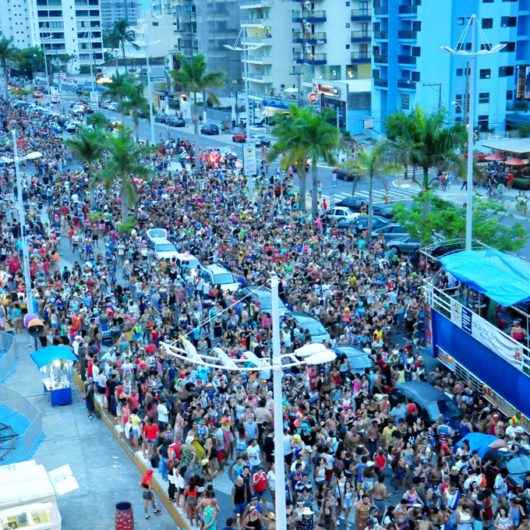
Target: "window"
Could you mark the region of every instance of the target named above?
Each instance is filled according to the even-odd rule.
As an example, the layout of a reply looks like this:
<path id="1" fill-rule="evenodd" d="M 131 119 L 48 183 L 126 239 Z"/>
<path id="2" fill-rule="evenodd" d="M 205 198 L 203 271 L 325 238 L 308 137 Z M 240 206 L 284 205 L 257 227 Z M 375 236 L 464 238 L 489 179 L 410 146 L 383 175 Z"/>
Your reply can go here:
<path id="1" fill-rule="evenodd" d="M 501 43 L 505 45 L 504 48 L 500 51 L 503 52 L 514 52 L 515 50 L 515 42 L 503 42 Z"/>
<path id="2" fill-rule="evenodd" d="M 493 27 L 493 19 L 491 18 L 486 18 L 482 19 L 482 28 L 485 29 L 489 29 Z"/>
<path id="3" fill-rule="evenodd" d="M 512 66 L 505 66 L 499 68 L 499 77 L 505 77 L 510 76 L 514 74 L 514 67 Z"/>
<path id="4" fill-rule="evenodd" d="M 457 114 L 461 114 L 462 112 L 462 100 L 463 98 L 461 94 L 455 96 L 455 113 Z"/>
<path id="5" fill-rule="evenodd" d="M 484 4 L 485 3 L 492 3 L 495 1 L 493 0 L 482 0 Z"/>
<path id="6" fill-rule="evenodd" d="M 401 109 L 404 110 L 409 110 L 410 106 L 410 96 L 407 94 L 400 94 L 401 102 Z"/>
<path id="7" fill-rule="evenodd" d="M 508 90 L 506 93 L 506 99 L 508 100 L 512 100 L 513 98 L 513 90 Z"/>
<path id="8" fill-rule="evenodd" d="M 462 76 L 463 74 L 463 68 L 457 68 L 456 71 L 456 75 L 458 76 Z"/>
<path id="9" fill-rule="evenodd" d="M 480 131 L 483 132 L 487 132 L 489 128 L 489 115 L 479 115 L 478 118 L 478 126 Z"/>
<path id="10" fill-rule="evenodd" d="M 480 69 L 479 75 L 480 77 L 480 79 L 490 79 L 491 77 L 491 69 Z"/>
<path id="11" fill-rule="evenodd" d="M 501 18 L 501 27 L 515 27 L 517 23 L 517 17 L 508 16 L 504 16 L 502 17 Z"/>
<path id="12" fill-rule="evenodd" d="M 478 99 L 479 103 L 489 103 L 490 99 L 490 94 L 487 92 L 481 92 L 480 94 L 479 92 L 479 97 Z"/>

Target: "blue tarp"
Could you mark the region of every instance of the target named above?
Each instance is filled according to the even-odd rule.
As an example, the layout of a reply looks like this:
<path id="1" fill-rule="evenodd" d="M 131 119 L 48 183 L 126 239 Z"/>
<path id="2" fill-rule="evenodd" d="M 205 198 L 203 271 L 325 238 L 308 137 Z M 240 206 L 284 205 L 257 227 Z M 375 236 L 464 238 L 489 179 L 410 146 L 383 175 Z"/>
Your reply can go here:
<path id="1" fill-rule="evenodd" d="M 464 441 L 467 441 L 471 452 L 476 451 L 481 458 L 484 458 L 491 446 L 493 444 L 499 440 L 498 438 L 493 435 L 486 434 L 478 432 L 472 432 L 463 437 L 462 439 L 457 442 L 456 447 L 457 448 L 463 445 Z"/>
<path id="2" fill-rule="evenodd" d="M 464 251 L 448 255 L 440 258 L 444 269 L 470 288 L 485 295 L 501 305 L 506 307 L 530 300 L 530 263 L 515 256 L 510 255 L 491 249 L 476 251 Z"/>
<path id="3" fill-rule="evenodd" d="M 70 346 L 49 346 L 35 351 L 31 353 L 31 357 L 39 369 L 57 360 L 62 360 L 77 361 L 77 357 Z"/>

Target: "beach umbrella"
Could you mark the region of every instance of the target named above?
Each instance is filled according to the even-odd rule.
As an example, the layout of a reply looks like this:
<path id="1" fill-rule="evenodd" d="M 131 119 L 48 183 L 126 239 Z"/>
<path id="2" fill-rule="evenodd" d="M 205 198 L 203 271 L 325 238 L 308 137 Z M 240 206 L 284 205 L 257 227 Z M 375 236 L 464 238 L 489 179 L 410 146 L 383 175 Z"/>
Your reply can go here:
<path id="1" fill-rule="evenodd" d="M 486 155 L 483 159 L 486 161 L 502 161 L 503 159 L 503 157 L 501 153 L 496 152 Z"/>
<path id="2" fill-rule="evenodd" d="M 504 161 L 505 165 L 514 166 L 522 166 L 527 164 L 529 162 L 528 161 L 517 158 L 509 158 L 505 162 Z"/>

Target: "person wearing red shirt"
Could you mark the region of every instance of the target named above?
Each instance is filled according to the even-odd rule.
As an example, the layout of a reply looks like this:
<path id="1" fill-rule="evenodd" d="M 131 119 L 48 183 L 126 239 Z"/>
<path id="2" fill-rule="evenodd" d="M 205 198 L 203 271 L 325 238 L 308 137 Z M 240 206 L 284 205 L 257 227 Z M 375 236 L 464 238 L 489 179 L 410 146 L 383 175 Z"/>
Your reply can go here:
<path id="1" fill-rule="evenodd" d="M 158 439 L 160 431 L 158 425 L 154 422 L 152 418 L 148 418 L 147 423 L 144 424 L 143 431 L 143 449 L 144 457 L 149 458 L 152 454 L 155 445 Z"/>

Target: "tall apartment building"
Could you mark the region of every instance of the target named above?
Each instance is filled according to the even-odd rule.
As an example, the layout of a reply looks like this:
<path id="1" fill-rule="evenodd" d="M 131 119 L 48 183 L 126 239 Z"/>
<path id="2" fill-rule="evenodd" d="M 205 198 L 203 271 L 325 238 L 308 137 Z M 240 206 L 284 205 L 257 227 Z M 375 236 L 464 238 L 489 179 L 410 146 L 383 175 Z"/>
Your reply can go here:
<path id="1" fill-rule="evenodd" d="M 177 42 L 175 51 L 189 57 L 194 55 L 201 54 L 205 57 L 210 71 L 220 71 L 224 73 L 227 81 L 227 90 L 232 81 L 241 79 L 241 59 L 238 54 L 225 48 L 225 45 L 233 45 L 237 41 L 240 29 L 239 16 L 239 0 L 152 0 L 153 12 L 160 14 L 170 13 L 175 17 Z"/>
<path id="2" fill-rule="evenodd" d="M 288 88 L 296 90 L 296 80 L 293 69 L 293 55 L 291 17 L 292 2 L 281 0 L 240 0 L 241 16 L 241 47 L 249 50 L 240 56 L 243 66 L 243 80 L 247 81 L 248 76 L 249 94 L 254 99 L 259 100 L 283 95 Z"/>
<path id="3" fill-rule="evenodd" d="M 140 5 L 139 0 L 101 0 L 101 13 L 102 27 L 103 31 L 107 31 L 111 30 L 117 20 L 127 20 L 130 25 L 134 25 L 137 24 L 140 13 Z"/>
<path id="4" fill-rule="evenodd" d="M 465 57 L 452 55 L 441 50 L 442 45 L 455 46 L 471 15 L 476 14 L 478 18 L 478 39 L 480 45 L 505 43 L 504 49 L 497 54 L 480 56 L 477 61 L 475 85 L 476 121 L 475 126 L 484 131 L 504 132 L 507 109 L 511 107 L 517 94 L 517 73 L 526 73 L 525 65 L 530 63 L 529 33 L 530 25 L 530 0 L 468 0 L 464 2 L 457 0 L 375 0 L 373 14 L 373 78 L 372 111 L 375 129 L 382 132 L 387 115 L 399 110 L 408 111 L 418 105 L 428 112 L 441 108 L 447 110 L 449 122 L 465 121 L 467 105 L 468 63 Z M 471 50 L 471 32 L 464 42 L 464 47 Z"/>
<path id="5" fill-rule="evenodd" d="M 2 35 L 13 39 L 13 45 L 19 48 L 29 47 L 35 45 L 38 41 L 38 34 L 36 22 L 36 4 L 31 0 L 0 0 L 0 32 Z"/>

